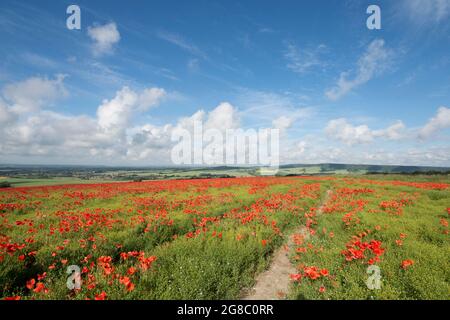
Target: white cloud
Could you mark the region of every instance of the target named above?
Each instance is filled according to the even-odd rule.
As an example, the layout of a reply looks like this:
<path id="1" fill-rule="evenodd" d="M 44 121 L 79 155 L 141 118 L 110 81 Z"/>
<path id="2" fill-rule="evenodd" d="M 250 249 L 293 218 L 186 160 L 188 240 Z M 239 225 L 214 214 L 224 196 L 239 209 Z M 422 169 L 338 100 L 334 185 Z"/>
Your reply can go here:
<path id="1" fill-rule="evenodd" d="M 282 133 L 286 131 L 287 129 L 291 127 L 295 119 L 291 117 L 285 116 L 280 116 L 272 121 L 272 124 L 273 128 L 279 129 Z"/>
<path id="2" fill-rule="evenodd" d="M 434 134 L 438 131 L 450 127 L 450 108 L 442 107 L 440 107 L 437 112 L 435 116 L 429 120 L 426 124 L 419 132 L 418 136 L 420 139 L 424 139 L 428 138 Z"/>
<path id="3" fill-rule="evenodd" d="M 213 110 L 208 113 L 208 117 L 204 125 L 206 129 L 210 128 L 217 129 L 228 129 L 239 128 L 240 122 L 237 112 L 236 108 L 231 105 L 230 103 L 226 102 L 222 102 Z"/>
<path id="4" fill-rule="evenodd" d="M 420 24 L 429 23 L 438 23 L 447 19 L 450 14 L 450 0 L 407 0 L 403 2 L 402 10 L 405 10 L 409 16 L 409 18 L 415 22 Z"/>
<path id="5" fill-rule="evenodd" d="M 53 103 L 55 101 L 68 95 L 68 93 L 64 86 L 63 82 L 65 77 L 64 75 L 57 75 L 55 79 L 51 79 L 35 77 L 29 78 L 23 81 L 7 85 L 3 90 L 3 96 L 11 105 L 11 111 L 17 114 L 22 114 L 36 111 L 43 107 Z"/>
<path id="6" fill-rule="evenodd" d="M 100 105 L 97 111 L 98 123 L 101 129 L 111 133 L 119 134 L 124 132 L 128 127 L 131 116 L 138 111 L 140 112 L 148 110 L 151 107 L 157 105 L 166 94 L 165 90 L 160 88 L 152 88 L 146 89 L 140 93 L 134 91 L 127 87 L 125 87 L 116 93 L 116 96 L 112 99 L 103 101 L 102 105 Z"/>
<path id="7" fill-rule="evenodd" d="M 349 75 L 350 72 L 342 72 L 336 85 L 325 93 L 330 100 L 337 100 L 344 96 L 354 89 L 366 83 L 378 74 L 384 71 L 389 63 L 389 60 L 393 54 L 391 50 L 385 47 L 385 43 L 383 39 L 378 39 L 371 42 L 362 56 L 358 60 L 357 65 L 357 69 L 352 79 Z"/>
<path id="8" fill-rule="evenodd" d="M 373 136 L 376 137 L 382 137 L 391 140 L 396 140 L 400 139 L 404 136 L 402 132 L 406 129 L 406 127 L 402 121 L 398 120 L 397 122 L 385 129 L 377 130 L 373 131 Z"/>
<path id="9" fill-rule="evenodd" d="M 309 118 L 314 114 L 315 110 L 313 107 L 299 107 L 302 103 L 303 98 L 298 96 L 293 96 L 286 94 L 281 94 L 270 92 L 248 90 L 244 90 L 239 96 L 237 100 L 237 104 L 240 108 L 242 117 L 254 127 L 267 127 L 273 124 L 274 119 L 277 119 L 284 116 L 290 118 L 293 122 L 299 120 Z"/>
<path id="10" fill-rule="evenodd" d="M 374 139 L 371 131 L 367 125 L 354 126 L 348 123 L 346 119 L 341 118 L 329 121 L 325 130 L 328 136 L 341 141 L 349 145 L 360 143 L 365 143 L 370 142 Z"/>
<path id="11" fill-rule="evenodd" d="M 93 117 L 85 115 L 70 116 L 47 110 L 44 105 L 42 109 L 28 114 L 24 114 L 18 119 L 11 120 L 14 116 L 9 107 L 0 97 L 0 129 L 2 137 L 0 141 L 0 160 L 19 158 L 33 163 L 35 159 L 48 159 L 44 162 L 79 163 L 115 163 L 120 164 L 137 162 L 141 164 L 170 164 L 170 152 L 174 143 L 171 139 L 172 131 L 184 129 L 192 131 L 194 121 L 201 121 L 205 129 L 214 128 L 222 130 L 239 127 L 240 121 L 237 109 L 228 102 L 223 102 L 211 111 L 207 112 L 200 110 L 188 117 L 181 118 L 174 124 L 166 124 L 159 126 L 151 124 L 146 124 L 139 126 L 133 126 L 133 118 L 152 107 L 156 106 L 168 96 L 165 90 L 160 88 L 150 88 L 140 91 L 136 91 L 124 86 L 113 98 L 104 101 L 97 107 L 97 115 Z"/>
<path id="12" fill-rule="evenodd" d="M 173 133 L 181 133 L 186 130 L 192 134 L 194 133 L 194 122 L 201 122 L 204 130 L 211 129 L 217 129 L 223 132 L 227 129 L 237 129 L 240 125 L 240 120 L 238 110 L 228 102 L 222 102 L 217 107 L 210 111 L 199 110 L 190 116 L 179 118 L 175 125 L 169 124 L 161 126 L 156 126 L 148 124 L 140 127 L 136 127 L 128 131 L 131 143 L 128 146 L 128 155 L 131 160 L 139 160 L 148 159 L 154 161 L 158 159 L 163 163 L 170 164 L 170 157 L 171 149 L 175 144 L 171 139 Z"/>
<path id="13" fill-rule="evenodd" d="M 324 68 L 325 64 L 320 58 L 320 54 L 323 53 L 326 48 L 326 46 L 322 44 L 313 49 L 307 48 L 301 49 L 291 43 L 287 43 L 287 50 L 284 56 L 288 61 L 287 67 L 293 71 L 297 73 L 304 73 L 315 67 L 319 67 Z"/>
<path id="14" fill-rule="evenodd" d="M 103 25 L 93 26 L 88 27 L 88 34 L 90 38 L 94 41 L 93 46 L 93 51 L 95 55 L 109 54 L 112 53 L 114 45 L 120 41 L 121 37 L 116 25 L 114 22 Z"/>
<path id="15" fill-rule="evenodd" d="M 21 59 L 31 65 L 34 66 L 45 68 L 54 68 L 58 67 L 59 63 L 49 58 L 33 53 L 27 52 L 21 55 Z"/>
<path id="16" fill-rule="evenodd" d="M 302 140 L 293 143 L 290 147 L 287 152 L 281 154 L 282 158 L 281 163 L 299 163 L 306 164 L 329 163 L 363 164 L 386 165 L 416 165 L 439 166 L 450 166 L 450 147 L 446 146 L 438 146 L 422 145 L 413 147 L 402 144 L 387 149 L 373 144 L 363 144 L 351 146 L 343 145 L 338 146 L 334 143 L 328 143 L 318 136 L 309 136 L 304 137 L 308 142 Z"/>
<path id="17" fill-rule="evenodd" d="M 140 111 L 147 111 L 148 109 L 157 105 L 167 96 L 167 94 L 165 90 L 161 88 L 149 88 L 144 90 L 140 93 L 140 94 L 138 98 L 138 106 Z"/>
<path id="18" fill-rule="evenodd" d="M 247 104 L 247 114 L 226 101 L 209 111 L 199 110 L 189 116 L 180 118 L 174 122 L 158 125 L 147 123 L 135 125 L 133 120 L 171 96 L 163 88 L 148 88 L 140 91 L 124 87 L 98 106 L 96 115 L 64 115 L 49 107 L 61 94 L 49 94 L 54 90 L 46 90 L 45 100 L 48 104 L 40 102 L 33 112 L 19 114 L 12 111 L 16 101 L 26 101 L 20 104 L 29 105 L 33 90 L 25 90 L 27 98 L 17 97 L 17 84 L 4 87 L 16 89 L 3 91 L 10 93 L 10 99 L 0 98 L 0 162 L 9 162 L 58 163 L 148 165 L 170 165 L 170 152 L 175 143 L 171 139 L 172 133 L 177 130 L 187 130 L 191 132 L 194 121 L 201 121 L 205 129 L 214 128 L 222 130 L 242 127 L 243 115 L 262 113 L 271 121 L 265 121 L 263 125 L 276 127 L 283 130 L 293 127 L 295 121 L 306 114 L 294 113 L 299 108 L 294 108 L 289 101 L 280 101 L 276 95 L 253 96 L 252 104 Z M 406 148 L 406 138 L 401 144 L 391 145 L 391 150 L 383 150 L 377 142 L 382 139 L 395 140 L 417 135 L 417 130 L 408 133 L 403 123 L 398 121 L 385 128 L 375 130 L 365 125 L 354 125 L 346 119 L 336 119 L 329 122 L 325 131 L 329 137 L 344 142 L 338 146 L 323 134 L 313 134 L 292 140 L 282 136 L 280 141 L 281 161 L 292 163 L 307 163 L 330 162 L 450 165 L 450 153 L 448 148 L 437 145 L 427 144 Z M 423 135 L 429 137 L 438 130 L 449 127 L 449 108 L 441 107 L 435 116 L 421 129 Z M 42 82 L 49 81 L 58 82 L 58 78 L 51 80 L 41 78 Z M 28 84 L 20 88 L 28 88 Z M 63 86 L 62 78 L 59 85 Z M 281 111 L 276 107 L 281 105 Z"/>
<path id="19" fill-rule="evenodd" d="M 10 122 L 14 119 L 15 119 L 15 115 L 14 114 L 3 100 L 3 99 L 0 98 L 0 125 L 3 125 Z"/>
<path id="20" fill-rule="evenodd" d="M 390 140 L 396 140 L 402 137 L 402 132 L 405 128 L 405 125 L 400 121 L 399 121 L 385 129 L 376 130 L 372 130 L 366 125 L 355 126 L 351 124 L 344 118 L 330 120 L 325 129 L 326 134 L 331 138 L 338 140 L 348 145 L 367 143 L 371 142 L 376 138 L 384 138 Z"/>
<path id="21" fill-rule="evenodd" d="M 204 59 L 208 59 L 207 55 L 195 45 L 191 43 L 178 34 L 165 31 L 160 31 L 157 33 L 157 37 L 170 43 L 192 54 L 193 55 L 200 57 Z"/>
<path id="22" fill-rule="evenodd" d="M 90 162 L 89 155 L 94 154 L 98 157 L 106 156 L 111 157 L 125 157 L 128 151 L 127 132 L 133 116 L 146 111 L 150 108 L 159 104 L 167 95 L 166 90 L 159 88 L 150 88 L 137 92 L 125 87 L 118 91 L 113 99 L 103 101 L 97 110 L 97 117 L 93 117 L 84 115 L 70 116 L 47 110 L 50 104 L 62 94 L 65 90 L 62 83 L 64 77 L 57 77 L 56 80 L 52 80 L 37 78 L 31 78 L 19 83 L 6 86 L 3 91 L 6 101 L 0 97 L 0 129 L 2 137 L 0 141 L 0 149 L 3 156 L 44 156 L 51 160 L 55 157 L 64 158 L 63 160 L 83 158 Z"/>

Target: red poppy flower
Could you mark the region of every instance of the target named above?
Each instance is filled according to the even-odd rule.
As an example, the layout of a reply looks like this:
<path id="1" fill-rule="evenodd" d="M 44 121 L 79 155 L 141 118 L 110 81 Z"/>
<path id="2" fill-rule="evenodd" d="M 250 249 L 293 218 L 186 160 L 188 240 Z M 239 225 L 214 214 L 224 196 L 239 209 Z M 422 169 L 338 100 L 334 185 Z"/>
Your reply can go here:
<path id="1" fill-rule="evenodd" d="M 300 281 L 302 277 L 302 275 L 300 274 L 290 274 L 290 278 L 294 281 Z"/>
<path id="2" fill-rule="evenodd" d="M 127 291 L 133 291 L 134 289 L 134 284 L 131 282 L 130 278 L 125 276 L 126 277 L 121 277 L 119 280 L 119 282 L 125 285 Z"/>
<path id="3" fill-rule="evenodd" d="M 34 278 L 29 280 L 26 283 L 26 287 L 30 290 L 32 290 L 34 287 L 36 282 Z"/>
<path id="4" fill-rule="evenodd" d="M 319 289 L 320 294 L 321 293 L 324 293 L 326 290 L 327 289 L 323 286 L 322 285 Z"/>
<path id="5" fill-rule="evenodd" d="M 128 256 L 128 254 L 124 252 L 120 253 L 120 258 L 123 260 L 127 260 Z"/>
<path id="6" fill-rule="evenodd" d="M 38 293 L 42 292 L 47 293 L 48 291 L 49 290 L 45 287 L 44 283 L 40 282 L 39 281 L 36 285 L 36 287 L 33 291 L 36 293 Z"/>
<path id="7" fill-rule="evenodd" d="M 106 300 L 107 296 L 107 294 L 103 291 L 99 294 L 95 295 L 95 300 Z"/>
<path id="8" fill-rule="evenodd" d="M 329 273 L 327 269 L 322 269 L 320 272 L 321 275 L 326 277 L 327 275 L 328 277 Z"/>
<path id="9" fill-rule="evenodd" d="M 312 267 L 305 267 L 304 270 L 306 276 L 313 280 L 320 278 L 321 275 L 318 271 L 317 273 L 317 268 L 314 266 L 310 266 Z"/>
<path id="10" fill-rule="evenodd" d="M 403 261 L 402 260 L 401 267 L 401 268 L 405 270 L 409 267 L 414 264 L 414 261 L 410 259 L 408 259 Z"/>
<path id="11" fill-rule="evenodd" d="M 38 274 L 37 278 L 39 282 L 40 281 L 42 280 L 46 277 L 47 273 L 45 272 L 42 274 Z"/>

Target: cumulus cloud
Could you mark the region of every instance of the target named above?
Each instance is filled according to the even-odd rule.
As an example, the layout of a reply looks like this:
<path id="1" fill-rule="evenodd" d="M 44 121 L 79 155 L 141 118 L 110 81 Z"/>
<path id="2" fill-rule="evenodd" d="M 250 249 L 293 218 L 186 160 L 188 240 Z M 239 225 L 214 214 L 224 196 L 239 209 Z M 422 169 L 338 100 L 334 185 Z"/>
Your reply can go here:
<path id="1" fill-rule="evenodd" d="M 99 106 L 97 111 L 98 123 L 101 128 L 106 131 L 119 133 L 126 129 L 129 125 L 130 117 L 137 111 L 142 112 L 153 106 L 157 105 L 166 95 L 165 90 L 160 88 L 152 88 L 146 89 L 140 93 L 134 91 L 127 87 L 125 87 L 116 93 L 116 96 L 110 100 L 104 100 L 102 104 Z"/>
<path id="2" fill-rule="evenodd" d="M 393 54 L 391 50 L 385 47 L 385 42 L 381 39 L 376 39 L 370 43 L 363 55 L 358 60 L 356 70 L 354 73 L 353 77 L 350 76 L 351 72 L 342 72 L 335 86 L 325 92 L 326 96 L 331 100 L 337 100 L 344 96 L 356 88 L 366 83 L 378 74 L 379 74 L 386 68 L 389 63 L 389 60 Z"/>
<path id="3" fill-rule="evenodd" d="M 385 138 L 389 140 L 396 140 L 400 139 L 404 137 L 403 133 L 406 128 L 406 127 L 402 121 L 398 120 L 392 125 L 384 129 L 378 130 L 374 130 L 373 132 L 373 136 L 376 137 L 381 137 Z"/>
<path id="4" fill-rule="evenodd" d="M 363 164 L 386 165 L 416 165 L 439 166 L 450 166 L 450 147 L 446 146 L 432 146 L 423 144 L 421 145 L 409 146 L 405 144 L 398 145 L 390 148 L 374 144 L 344 145 L 336 145 L 334 142 L 328 143 L 318 136 L 305 136 L 306 142 L 301 140 L 293 143 L 287 152 L 281 154 L 282 158 L 281 163 L 301 163 L 306 164 L 329 163 Z"/>
<path id="5" fill-rule="evenodd" d="M 446 128 L 450 128 L 450 108 L 440 107 L 437 112 L 435 116 L 428 121 L 424 127 L 420 129 L 418 136 L 421 139 L 425 139 L 430 137 L 438 131 Z"/>
<path id="6" fill-rule="evenodd" d="M 88 27 L 88 33 L 89 37 L 93 40 L 93 51 L 95 55 L 100 55 L 113 53 L 112 52 L 115 44 L 119 42 L 121 38 L 120 34 L 115 23 L 113 22 L 104 25 L 92 26 Z"/>
<path id="7" fill-rule="evenodd" d="M 65 88 L 63 83 L 65 76 L 63 75 L 58 75 L 53 79 L 36 77 L 32 77 L 20 82 L 10 84 L 5 86 L 2 93 L 5 100 L 11 104 L 11 112 L 18 114 L 23 114 L 36 111 L 45 106 L 47 106 L 59 99 L 67 96 L 68 92 Z"/>
<path id="8" fill-rule="evenodd" d="M 139 126 L 133 125 L 133 118 L 159 104 L 169 95 L 163 88 L 148 88 L 138 92 L 128 87 L 122 87 L 111 99 L 105 100 L 98 106 L 96 116 L 83 115 L 71 116 L 48 110 L 44 106 L 32 113 L 24 114 L 19 118 L 11 121 L 15 114 L 11 112 L 11 108 L 0 96 L 0 129 L 2 137 L 0 141 L 0 159 L 10 159 L 14 157 L 32 157 L 36 160 L 39 156 L 52 162 L 79 163 L 128 163 L 135 161 L 141 164 L 170 164 L 170 152 L 175 143 L 171 139 L 173 132 L 177 130 L 187 130 L 192 133 L 194 121 L 200 121 L 205 129 L 218 129 L 222 130 L 240 127 L 240 120 L 237 109 L 228 102 L 221 103 L 215 108 L 208 112 L 201 109 L 190 116 L 181 118 L 173 124 L 155 125 L 149 123 Z"/>
<path id="9" fill-rule="evenodd" d="M 19 83 L 6 86 L 3 91 L 4 99 L 0 97 L 0 129 L 2 137 L 0 147 L 3 156 L 16 156 L 39 155 L 53 157 L 58 156 L 68 158 L 89 157 L 89 155 L 104 156 L 126 156 L 128 151 L 127 134 L 133 116 L 146 111 L 150 108 L 159 104 L 167 95 L 166 90 L 159 88 L 148 88 L 138 92 L 124 86 L 112 99 L 103 101 L 97 109 L 96 117 L 84 115 L 68 116 L 47 109 L 51 103 L 65 92 L 62 81 L 64 77 L 58 77 L 54 80 L 49 80 L 45 78 L 31 78 Z"/>
<path id="10" fill-rule="evenodd" d="M 295 119 L 291 117 L 284 116 L 280 116 L 272 121 L 272 127 L 280 130 L 280 132 L 284 132 L 289 128 L 291 127 Z"/>
<path id="11" fill-rule="evenodd" d="M 32 78 L 6 86 L 0 99 L 0 162 L 10 162 L 19 159 L 24 162 L 37 162 L 40 158 L 42 163 L 119 164 L 133 164 L 152 165 L 171 164 L 171 151 L 176 142 L 171 140 L 172 134 L 179 130 L 187 130 L 192 133 L 194 121 L 200 121 L 205 129 L 217 129 L 221 130 L 242 128 L 244 112 L 227 102 L 222 102 L 210 110 L 199 110 L 188 116 L 177 119 L 173 122 L 160 125 L 149 123 L 136 125 L 134 120 L 146 112 L 157 106 L 171 96 L 164 89 L 155 87 L 140 90 L 124 87 L 98 105 L 96 115 L 65 115 L 50 106 L 65 94 L 63 78 L 53 78 Z M 412 135 L 402 122 L 398 121 L 389 126 L 379 129 L 370 128 L 366 125 L 354 125 L 345 118 L 331 120 L 327 125 L 325 131 L 326 135 L 318 134 L 302 137 L 300 141 L 281 137 L 280 143 L 281 161 L 293 163 L 339 162 L 425 164 L 446 165 L 450 164 L 450 153 L 448 148 L 424 144 L 408 149 L 403 143 L 394 150 L 383 150 L 375 143 L 379 140 L 394 140 L 417 136 L 419 130 L 412 128 Z M 450 127 L 450 108 L 441 107 L 433 118 L 420 129 L 421 138 L 430 137 L 438 131 Z M 284 130 L 293 126 L 294 120 L 303 115 L 295 113 L 296 108 L 288 107 L 283 114 L 273 113 L 270 121 L 263 124 Z M 37 82 L 45 93 L 34 90 Z M 326 136 L 344 142 L 338 145 Z M 277 106 L 280 102 L 273 101 L 268 106 Z M 268 114 L 271 108 L 266 108 L 263 113 Z M 16 112 L 20 109 L 33 112 Z M 19 88 L 23 88 L 21 97 Z"/>
<path id="12" fill-rule="evenodd" d="M 155 159 L 155 156 L 159 157 L 164 163 L 170 163 L 170 156 L 172 147 L 177 143 L 172 140 L 172 136 L 183 136 L 184 133 L 189 132 L 193 137 L 195 124 L 201 124 L 204 130 L 213 129 L 220 130 L 223 134 L 228 129 L 238 129 L 240 126 L 240 119 L 238 111 L 234 106 L 227 102 L 223 102 L 209 112 L 207 112 L 201 109 L 189 116 L 179 118 L 175 124 L 168 124 L 161 126 L 156 126 L 148 124 L 138 127 L 133 128 L 127 132 L 131 142 L 128 148 L 128 154 L 131 159 L 136 160 L 141 160 L 147 158 Z"/>
<path id="13" fill-rule="evenodd" d="M 348 145 L 367 143 L 372 142 L 376 138 L 383 138 L 391 140 L 401 139 L 402 135 L 402 131 L 406 128 L 402 121 L 398 121 L 392 125 L 384 129 L 376 130 L 372 130 L 366 125 L 355 126 L 351 124 L 344 118 L 340 118 L 329 121 L 325 129 L 326 134 L 331 138 L 338 140 Z"/>
<path id="14" fill-rule="evenodd" d="M 240 125 L 240 120 L 237 114 L 237 109 L 228 102 L 222 102 L 213 110 L 209 112 L 206 120 L 204 125 L 207 129 L 211 128 L 212 129 L 229 129 L 238 128 Z"/>

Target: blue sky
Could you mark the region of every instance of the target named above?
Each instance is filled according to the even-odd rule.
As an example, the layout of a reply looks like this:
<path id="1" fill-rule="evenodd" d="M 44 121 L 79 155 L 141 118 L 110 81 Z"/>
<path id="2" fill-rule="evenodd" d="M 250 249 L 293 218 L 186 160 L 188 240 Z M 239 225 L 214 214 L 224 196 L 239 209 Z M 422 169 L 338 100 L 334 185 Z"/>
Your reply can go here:
<path id="1" fill-rule="evenodd" d="M 0 115 L 0 163 L 116 164 L 135 165 L 170 164 L 171 132 L 196 116 L 207 122 L 245 128 L 277 127 L 282 131 L 281 156 L 282 163 L 307 163 L 330 162 L 389 164 L 450 165 L 450 0 L 368 1 L 95 1 L 17 1 L 3 0 L 0 4 Z M 382 30 L 368 30 L 366 9 L 371 4 L 381 6 Z M 68 30 L 66 9 L 72 3 L 81 7 L 81 30 Z"/>

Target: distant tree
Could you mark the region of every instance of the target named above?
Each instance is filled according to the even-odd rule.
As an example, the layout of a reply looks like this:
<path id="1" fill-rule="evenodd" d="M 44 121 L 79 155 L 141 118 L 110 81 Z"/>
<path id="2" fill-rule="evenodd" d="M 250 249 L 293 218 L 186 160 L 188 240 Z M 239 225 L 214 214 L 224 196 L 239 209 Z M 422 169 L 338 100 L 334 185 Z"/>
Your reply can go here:
<path id="1" fill-rule="evenodd" d="M 8 182 L 6 181 L 4 182 L 0 182 L 0 188 L 10 188 L 11 186 L 12 185 Z"/>

